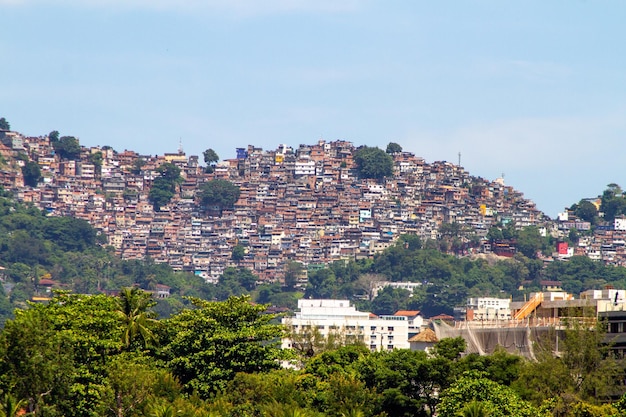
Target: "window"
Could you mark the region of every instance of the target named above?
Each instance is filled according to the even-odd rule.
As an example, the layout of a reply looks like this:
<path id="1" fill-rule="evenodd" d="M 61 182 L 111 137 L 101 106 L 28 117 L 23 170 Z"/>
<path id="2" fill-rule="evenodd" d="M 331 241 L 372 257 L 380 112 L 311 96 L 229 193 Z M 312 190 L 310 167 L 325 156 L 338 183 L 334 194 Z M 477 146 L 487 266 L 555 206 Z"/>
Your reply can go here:
<path id="1" fill-rule="evenodd" d="M 394 337 L 393 335 L 388 335 L 388 339 L 389 341 L 393 341 Z"/>
<path id="2" fill-rule="evenodd" d="M 377 327 L 375 326 L 371 326 L 370 329 L 372 331 L 376 331 Z"/>
<path id="3" fill-rule="evenodd" d="M 390 332 L 393 332 L 394 331 L 394 327 L 392 326 L 390 326 L 386 329 Z"/>
<path id="4" fill-rule="evenodd" d="M 323 325 L 317 325 L 316 327 L 318 328 L 316 329 L 323 330 L 325 329 L 325 326 Z"/>
<path id="5" fill-rule="evenodd" d="M 369 337 L 373 340 L 375 340 L 377 337 L 377 335 L 375 334 L 373 334 Z"/>
<path id="6" fill-rule="evenodd" d="M 372 350 L 376 350 L 377 348 L 376 344 L 370 344 L 370 349 Z"/>
<path id="7" fill-rule="evenodd" d="M 387 346 L 388 351 L 389 350 L 393 350 L 393 346 L 394 345 L 390 344 L 388 345 Z"/>

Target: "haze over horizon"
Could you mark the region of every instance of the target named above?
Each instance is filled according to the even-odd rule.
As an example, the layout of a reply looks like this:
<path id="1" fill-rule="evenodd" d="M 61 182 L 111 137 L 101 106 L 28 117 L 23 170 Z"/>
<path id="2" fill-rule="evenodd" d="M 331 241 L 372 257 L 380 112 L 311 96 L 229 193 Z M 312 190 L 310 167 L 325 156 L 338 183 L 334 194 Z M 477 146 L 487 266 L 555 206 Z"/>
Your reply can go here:
<path id="1" fill-rule="evenodd" d="M 272 150 L 283 143 L 293 146 L 342 139 L 360 145 L 384 147 L 394 141 L 431 163 L 440 159 L 462 164 L 471 174 L 492 180 L 504 174 L 506 183 L 521 191 L 551 217 L 582 198 L 599 196 L 610 182 L 626 186 L 620 158 L 626 150 L 626 86 L 623 48 L 625 4 L 618 1 L 498 2 L 491 0 L 448 3 L 357 0 L 272 0 L 138 1 L 104 0 L 0 0 L 0 52 L 5 59 L 0 71 L 0 117 L 6 117 L 13 129 L 28 135 L 43 135 L 53 130 L 79 138 L 84 146 L 108 145 L 118 150 L 130 149 L 150 155 L 176 151 L 181 140 L 186 153 L 201 155 L 204 149 L 213 148 L 222 159 L 235 157 L 235 148 L 253 145 Z"/>

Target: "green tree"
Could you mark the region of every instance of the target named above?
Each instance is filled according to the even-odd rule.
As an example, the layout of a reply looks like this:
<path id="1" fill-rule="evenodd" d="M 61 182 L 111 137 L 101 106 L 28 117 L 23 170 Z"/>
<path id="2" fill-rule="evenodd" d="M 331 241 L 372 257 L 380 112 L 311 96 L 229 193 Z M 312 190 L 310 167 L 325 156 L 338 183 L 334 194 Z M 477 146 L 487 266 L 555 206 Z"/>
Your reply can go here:
<path id="1" fill-rule="evenodd" d="M 59 140 L 52 143 L 53 147 L 56 152 L 62 159 L 77 160 L 80 158 L 81 147 L 78 140 L 72 136 L 62 136 Z"/>
<path id="2" fill-rule="evenodd" d="M 294 261 L 290 261 L 286 263 L 285 267 L 284 284 L 287 291 L 294 291 L 298 283 L 299 279 L 304 272 L 304 267 L 300 262 Z"/>
<path id="3" fill-rule="evenodd" d="M 219 179 L 214 179 L 202 184 L 200 188 L 200 198 L 202 203 L 205 207 L 216 206 L 221 214 L 223 209 L 232 208 L 239 198 L 240 194 L 240 188 L 227 180 Z"/>
<path id="4" fill-rule="evenodd" d="M 189 299 L 196 308 L 185 310 L 167 320 L 161 338 L 163 347 L 162 354 L 172 372 L 183 385 L 186 391 L 198 393 L 201 397 L 206 398 L 218 391 L 223 390 L 228 382 L 239 372 L 260 372 L 277 369 L 284 354 L 277 343 L 283 333 L 282 326 L 270 323 L 275 316 L 265 313 L 266 306 L 250 304 L 248 296 L 230 298 L 223 302 L 210 302 L 197 299 Z"/>
<path id="5" fill-rule="evenodd" d="M 161 177 L 157 177 L 154 181 L 148 195 L 149 199 L 153 205 L 154 211 L 160 211 L 161 207 L 167 205 L 175 195 L 172 185 L 168 181 Z"/>
<path id="6" fill-rule="evenodd" d="M 2 407 L 0 409 L 0 417 L 17 417 L 23 414 L 24 411 L 27 406 L 27 401 L 23 399 L 19 400 L 14 396 L 10 393 L 5 393 L 3 397 L 2 403 Z"/>
<path id="7" fill-rule="evenodd" d="M 391 156 L 377 147 L 362 146 L 353 152 L 353 157 L 360 177 L 365 178 L 380 179 L 393 175 L 393 160 Z"/>
<path id="8" fill-rule="evenodd" d="M 206 170 L 206 172 L 211 173 L 214 171 L 214 167 L 215 163 L 219 161 L 219 157 L 215 151 L 213 149 L 209 148 L 210 149 L 206 149 L 203 153 L 204 161 L 207 165 Z"/>
<path id="9" fill-rule="evenodd" d="M 160 176 L 165 179 L 174 186 L 183 181 L 180 175 L 181 171 L 179 167 L 172 163 L 167 162 L 162 164 L 157 168 L 157 172 L 159 172 Z"/>
<path id="10" fill-rule="evenodd" d="M 41 171 L 39 166 L 36 162 L 32 161 L 27 161 L 21 170 L 24 180 L 25 185 L 32 187 L 37 187 L 37 185 L 42 176 Z"/>
<path id="11" fill-rule="evenodd" d="M 518 234 L 516 246 L 519 251 L 525 256 L 531 259 L 537 259 L 537 253 L 543 248 L 544 244 L 544 238 L 540 234 L 538 228 L 535 226 L 529 226 L 522 229 Z"/>
<path id="12" fill-rule="evenodd" d="M 590 222 L 592 224 L 596 224 L 597 222 L 598 211 L 595 205 L 591 202 L 587 200 L 582 200 L 574 206 L 574 214 L 583 220 Z"/>
<path id="13" fill-rule="evenodd" d="M 156 303 L 150 294 L 135 287 L 131 288 L 126 287 L 122 289 L 117 299 L 117 307 L 116 312 L 122 324 L 124 329 L 121 340 L 126 349 L 130 349 L 131 346 L 146 347 L 154 346 L 157 342 L 154 329 L 158 322 L 155 317 L 157 315 L 150 310 Z"/>
<path id="14" fill-rule="evenodd" d="M 59 132 L 55 130 L 53 131 L 51 131 L 48 135 L 48 137 L 51 143 L 57 142 L 59 139 Z"/>
<path id="15" fill-rule="evenodd" d="M 10 131 L 10 125 L 8 121 L 3 117 L 1 118 L 0 119 L 0 130 L 5 130 Z"/>
<path id="16" fill-rule="evenodd" d="M 116 417 L 136 415 L 148 405 L 155 400 L 154 394 L 159 388 L 159 383 L 169 375 L 168 371 L 156 368 L 155 362 L 146 357 L 125 355 L 118 355 L 109 362 L 106 368 L 108 394 L 107 409 Z"/>
<path id="17" fill-rule="evenodd" d="M 3 376 L 0 381 L 5 389 L 11 387 L 16 397 L 27 399 L 30 411 L 37 415 L 45 409 L 65 416 L 104 415 L 104 405 L 102 399 L 106 391 L 106 362 L 120 350 L 121 329 L 114 313 L 115 299 L 102 295 L 93 296 L 58 294 L 47 304 L 32 304 L 28 310 L 18 311 L 14 320 L 9 320 L 0 336 L 0 369 Z"/>
<path id="18" fill-rule="evenodd" d="M 238 244 L 233 247 L 231 257 L 233 261 L 238 262 L 244 259 L 246 251 L 244 246 Z"/>
<path id="19" fill-rule="evenodd" d="M 157 168 L 159 175 L 154 181 L 151 188 L 148 196 L 155 210 L 159 211 L 161 207 L 167 204 L 174 196 L 178 186 L 183 180 L 180 175 L 181 169 L 172 163 L 164 163 Z"/>
<path id="20" fill-rule="evenodd" d="M 131 169 L 131 173 L 134 175 L 140 175 L 144 166 L 145 166 L 146 162 L 143 158 L 138 158 L 134 160 L 133 165 Z"/>
<path id="21" fill-rule="evenodd" d="M 97 177 L 101 175 L 103 160 L 103 155 L 101 151 L 97 151 L 97 152 L 90 154 L 89 157 L 90 162 L 94 165 Z"/>
<path id="22" fill-rule="evenodd" d="M 457 417 L 464 408 L 473 402 L 480 402 L 489 417 L 523 417 L 548 416 L 527 402 L 523 400 L 510 388 L 478 375 L 469 374 L 460 378 L 441 393 L 440 402 L 437 408 L 437 415 L 444 417 Z"/>
<path id="23" fill-rule="evenodd" d="M 391 142 L 387 145 L 386 149 L 386 153 L 391 154 L 397 153 L 401 153 L 403 149 L 402 146 L 397 143 L 393 142 Z"/>

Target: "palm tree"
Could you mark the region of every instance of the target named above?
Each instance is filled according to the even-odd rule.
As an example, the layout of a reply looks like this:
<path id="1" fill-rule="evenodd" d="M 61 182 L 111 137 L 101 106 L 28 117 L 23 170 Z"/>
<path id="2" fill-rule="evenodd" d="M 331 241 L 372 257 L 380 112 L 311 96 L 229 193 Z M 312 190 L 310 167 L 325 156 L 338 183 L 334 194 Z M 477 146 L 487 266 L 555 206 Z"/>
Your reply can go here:
<path id="1" fill-rule="evenodd" d="M 141 339 L 143 347 L 147 347 L 155 345 L 157 341 L 155 335 L 152 330 L 158 322 L 155 318 L 155 314 L 148 309 L 156 304 L 151 295 L 143 290 L 134 287 L 132 288 L 123 288 L 117 300 L 118 305 L 117 314 L 124 326 L 124 330 L 122 336 L 122 342 L 125 349 L 129 349 L 134 341 Z"/>
<path id="2" fill-rule="evenodd" d="M 0 409 L 0 417 L 15 417 L 26 407 L 27 403 L 25 399 L 19 400 L 10 393 L 6 393 L 3 398 L 2 406 Z"/>
<path id="3" fill-rule="evenodd" d="M 485 407 L 484 403 L 474 400 L 464 406 L 458 413 L 459 417 L 488 417 L 488 413 Z"/>

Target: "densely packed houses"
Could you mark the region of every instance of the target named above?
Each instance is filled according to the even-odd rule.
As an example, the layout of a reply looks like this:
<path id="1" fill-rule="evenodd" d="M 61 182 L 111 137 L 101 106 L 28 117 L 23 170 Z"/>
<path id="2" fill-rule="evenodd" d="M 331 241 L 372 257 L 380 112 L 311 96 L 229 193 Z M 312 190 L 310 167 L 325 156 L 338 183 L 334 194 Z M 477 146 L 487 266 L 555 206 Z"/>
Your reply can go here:
<path id="1" fill-rule="evenodd" d="M 415 234 L 425 239 L 437 238 L 443 223 L 458 223 L 484 237 L 493 223 L 514 221 L 517 227 L 543 224 L 547 219 L 533 204 L 501 179 L 490 181 L 472 176 L 460 166 L 449 162 L 428 163 L 408 151 L 393 154 L 394 176 L 383 181 L 357 178 L 352 154 L 356 147 L 349 141 L 322 141 L 293 148 L 283 144 L 273 151 L 252 146 L 236 149 L 236 158 L 220 161 L 210 173 L 206 173 L 197 156 L 188 156 L 182 151 L 160 155 L 142 155 L 130 150 L 119 152 L 107 147 L 83 147 L 78 160 L 65 160 L 56 155 L 48 137 L 24 137 L 18 133 L 4 131 L 0 151 L 4 163 L 0 168 L 0 184 L 7 190 L 12 190 L 21 201 L 32 203 L 54 215 L 70 215 L 87 220 L 106 235 L 118 254 L 127 259 L 151 258 L 155 261 L 168 263 L 177 270 L 193 271 L 209 280 L 216 280 L 229 265 L 250 268 L 262 281 L 282 280 L 284 267 L 288 262 L 297 261 L 308 267 L 320 266 L 337 260 L 368 257 L 387 248 L 402 234 Z M 215 178 L 227 179 L 241 188 L 240 197 L 232 209 L 217 213 L 201 206 L 197 195 L 200 184 Z M 159 166 L 166 162 L 178 165 L 184 180 L 169 204 L 155 212 L 147 197 Z M 36 188 L 25 186 L 19 167 L 27 159 L 37 161 L 44 176 Z M 237 244 L 246 248 L 243 259 L 233 261 L 232 250 Z M 102 152 L 102 164 L 96 167 L 91 154 Z"/>

